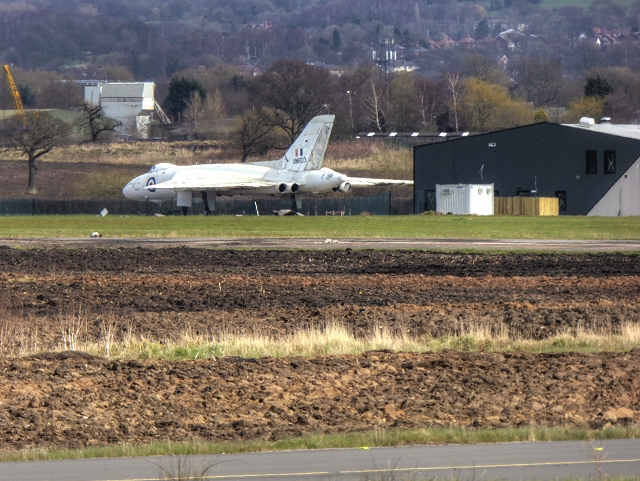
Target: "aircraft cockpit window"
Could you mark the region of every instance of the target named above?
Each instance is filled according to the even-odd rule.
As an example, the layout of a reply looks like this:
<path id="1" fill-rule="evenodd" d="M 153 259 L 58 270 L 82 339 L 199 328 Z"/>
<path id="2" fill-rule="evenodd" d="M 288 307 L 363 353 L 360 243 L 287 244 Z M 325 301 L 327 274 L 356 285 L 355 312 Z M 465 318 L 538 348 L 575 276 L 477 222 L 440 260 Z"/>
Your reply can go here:
<path id="1" fill-rule="evenodd" d="M 157 172 L 161 170 L 164 170 L 172 166 L 172 164 L 166 163 L 160 163 L 151 167 L 151 168 L 148 173 L 152 173 Z"/>

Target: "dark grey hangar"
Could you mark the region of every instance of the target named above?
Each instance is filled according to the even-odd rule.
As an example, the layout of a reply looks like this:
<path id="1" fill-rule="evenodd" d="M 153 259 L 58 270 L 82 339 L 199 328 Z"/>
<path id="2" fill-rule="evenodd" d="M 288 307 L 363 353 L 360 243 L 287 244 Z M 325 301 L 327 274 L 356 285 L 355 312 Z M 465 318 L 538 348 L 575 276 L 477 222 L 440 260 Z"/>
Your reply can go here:
<path id="1" fill-rule="evenodd" d="M 417 213 L 433 209 L 436 184 L 494 184 L 495 196 L 509 197 L 520 196 L 559 197 L 560 214 L 572 215 L 625 216 L 640 216 L 640 125 L 615 125 L 605 118 L 598 125 L 591 119 L 582 119 L 579 124 L 538 123 L 484 134 L 461 137 L 438 143 L 414 147 L 414 199 Z"/>

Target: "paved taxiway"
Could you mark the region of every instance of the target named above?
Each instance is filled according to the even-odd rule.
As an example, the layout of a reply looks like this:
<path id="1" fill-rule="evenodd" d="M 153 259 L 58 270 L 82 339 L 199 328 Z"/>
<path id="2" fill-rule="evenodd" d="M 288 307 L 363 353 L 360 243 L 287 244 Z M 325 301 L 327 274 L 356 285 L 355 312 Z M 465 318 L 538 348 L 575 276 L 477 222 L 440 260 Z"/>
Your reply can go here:
<path id="1" fill-rule="evenodd" d="M 506 480 L 545 480 L 569 478 L 598 479 L 616 475 L 631 475 L 640 473 L 640 439 L 585 442 L 537 442 L 472 445 L 415 446 L 391 448 L 311 450 L 212 456 L 194 456 L 180 459 L 190 469 L 212 465 L 203 479 L 240 480 L 336 480 L 391 479 L 388 475 L 392 469 L 396 479 L 415 479 Z M 0 481 L 134 481 L 148 481 L 160 479 L 161 467 L 176 476 L 176 457 L 150 457 L 146 458 L 128 458 L 0 463 Z"/>
<path id="2" fill-rule="evenodd" d="M 39 247 L 86 247 L 90 246 L 111 247 L 193 247 L 227 249 L 240 248 L 271 249 L 336 249 L 341 248 L 364 249 L 408 249 L 453 251 L 466 249 L 482 251 L 492 250 L 497 251 L 523 251 L 578 252 L 640 252 L 640 240 L 542 240 L 508 239 L 475 240 L 469 239 L 318 239 L 250 238 L 226 239 L 200 238 L 169 239 L 135 238 L 58 238 L 54 239 L 0 239 L 0 246 Z"/>

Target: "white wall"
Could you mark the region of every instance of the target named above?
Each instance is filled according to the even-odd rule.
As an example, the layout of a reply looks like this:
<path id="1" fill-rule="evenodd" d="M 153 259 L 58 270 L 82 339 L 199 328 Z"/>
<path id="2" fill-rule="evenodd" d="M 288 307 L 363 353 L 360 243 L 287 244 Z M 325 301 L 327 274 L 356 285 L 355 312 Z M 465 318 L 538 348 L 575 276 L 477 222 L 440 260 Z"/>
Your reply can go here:
<path id="1" fill-rule="evenodd" d="M 474 214 L 477 215 L 493 215 L 494 211 L 493 199 L 494 199 L 494 184 L 450 184 L 444 185 L 436 184 L 436 210 L 441 213 L 450 213 L 458 215 Z"/>
<path id="2" fill-rule="evenodd" d="M 591 210 L 587 215 L 596 216 L 640 216 L 640 157 L 634 163 L 618 180 Z"/>
<path id="3" fill-rule="evenodd" d="M 94 105 L 101 103 L 106 116 L 122 122 L 122 126 L 115 130 L 125 134 L 136 135 L 140 133 L 138 127 L 139 121 L 137 117 L 141 110 L 154 111 L 154 96 L 155 84 L 151 82 L 135 82 L 131 83 L 101 83 L 97 85 L 85 85 L 85 101 Z M 146 132 L 146 128 L 142 128 L 142 133 Z"/>

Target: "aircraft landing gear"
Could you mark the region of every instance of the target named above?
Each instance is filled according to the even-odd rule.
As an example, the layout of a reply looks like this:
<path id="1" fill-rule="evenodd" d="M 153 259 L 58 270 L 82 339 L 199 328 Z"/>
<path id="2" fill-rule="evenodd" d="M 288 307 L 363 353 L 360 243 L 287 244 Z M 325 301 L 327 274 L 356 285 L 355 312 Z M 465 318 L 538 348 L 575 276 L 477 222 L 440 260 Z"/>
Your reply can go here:
<path id="1" fill-rule="evenodd" d="M 205 212 L 205 216 L 209 216 L 211 215 L 211 211 L 209 207 L 207 192 L 205 191 L 202 192 L 202 197 L 204 205 Z"/>
<path id="2" fill-rule="evenodd" d="M 183 205 L 182 210 L 183 216 L 187 216 L 188 214 L 188 207 L 184 206 Z"/>
<path id="3" fill-rule="evenodd" d="M 292 200 L 291 212 L 292 212 L 298 215 L 302 215 L 298 213 L 301 208 L 302 210 L 302 204 L 303 198 L 301 197 L 296 198 L 296 194 L 291 194 L 291 202 Z"/>

